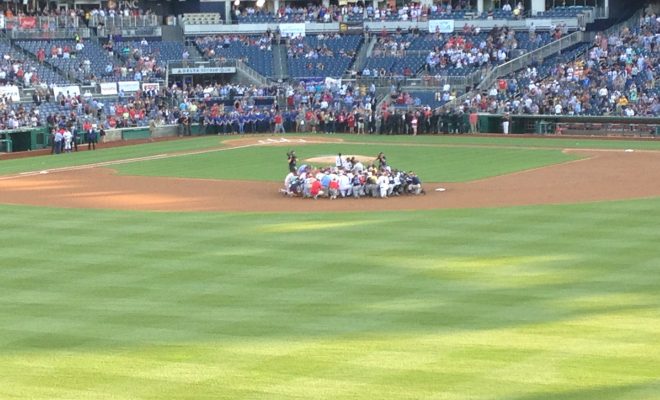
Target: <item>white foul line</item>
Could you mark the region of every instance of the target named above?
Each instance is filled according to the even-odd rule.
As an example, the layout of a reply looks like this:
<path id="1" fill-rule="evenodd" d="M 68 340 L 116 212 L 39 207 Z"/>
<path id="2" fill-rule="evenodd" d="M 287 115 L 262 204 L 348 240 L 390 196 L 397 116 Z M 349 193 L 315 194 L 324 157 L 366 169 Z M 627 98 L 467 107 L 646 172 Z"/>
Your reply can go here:
<path id="1" fill-rule="evenodd" d="M 163 154 L 141 157 L 101 162 L 76 166 L 62 167 L 44 170 L 23 172 L 14 175 L 0 176 L 0 180 L 6 180 L 52 173 L 65 172 L 90 169 L 94 168 L 138 162 L 192 155 L 202 154 L 253 147 L 263 145 L 293 142 L 285 137 L 278 140 L 269 138 L 267 141 L 261 140 L 255 143 L 232 147 L 226 147 L 213 149 L 197 150 L 172 154 Z M 299 139 L 295 142 L 302 143 L 314 143 L 314 141 L 309 142 L 304 139 Z"/>

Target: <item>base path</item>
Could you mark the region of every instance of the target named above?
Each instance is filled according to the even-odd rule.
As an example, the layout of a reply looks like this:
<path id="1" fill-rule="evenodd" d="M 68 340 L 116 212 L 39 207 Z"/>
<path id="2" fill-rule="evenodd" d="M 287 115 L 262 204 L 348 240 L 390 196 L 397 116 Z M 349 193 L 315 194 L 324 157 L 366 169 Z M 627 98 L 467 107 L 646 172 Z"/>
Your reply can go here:
<path id="1" fill-rule="evenodd" d="M 281 183 L 244 181 L 230 181 L 160 177 L 121 176 L 107 166 L 23 176 L 0 180 L 0 203 L 56 207 L 167 211 L 286 212 L 370 211 L 514 206 L 538 204 L 559 204 L 640 198 L 660 196 L 660 152 L 645 151 L 625 152 L 621 150 L 566 150 L 586 157 L 579 160 L 466 183 L 424 183 L 428 195 L 394 197 L 387 199 L 320 199 L 316 200 L 285 197 L 278 193 Z M 438 187 L 447 188 L 444 192 L 434 191 Z"/>

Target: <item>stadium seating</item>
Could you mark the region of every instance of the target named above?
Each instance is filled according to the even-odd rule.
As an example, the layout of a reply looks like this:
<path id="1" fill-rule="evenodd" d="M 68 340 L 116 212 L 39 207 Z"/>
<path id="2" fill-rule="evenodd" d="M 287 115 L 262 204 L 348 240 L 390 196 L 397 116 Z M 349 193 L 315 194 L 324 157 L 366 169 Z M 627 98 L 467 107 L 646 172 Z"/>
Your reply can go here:
<path id="1" fill-rule="evenodd" d="M 123 61 L 125 66 L 129 68 L 135 68 L 140 59 L 144 57 L 155 60 L 156 64 L 156 68 L 164 70 L 167 66 L 167 61 L 172 60 L 181 60 L 183 54 L 186 49 L 184 43 L 172 41 L 157 41 L 151 40 L 144 44 L 140 41 L 126 41 L 119 44 L 121 48 L 119 52 Z M 142 80 L 147 81 L 153 81 L 162 79 L 162 74 L 157 74 L 150 73 L 143 75 Z M 142 70 L 145 71 L 144 67 Z"/>
<path id="2" fill-rule="evenodd" d="M 343 36 L 329 37 L 314 35 L 310 35 L 301 40 L 292 41 L 291 47 L 300 51 L 291 53 L 287 60 L 289 76 L 294 77 L 340 77 L 348 70 L 363 39 L 362 35 L 347 35 Z M 328 51 L 333 55 L 323 55 Z"/>
<path id="3" fill-rule="evenodd" d="M 263 37 L 259 36 L 250 36 L 242 38 L 226 36 L 226 37 L 219 36 L 217 37 L 211 37 L 199 38 L 195 40 L 195 44 L 202 54 L 210 58 L 231 58 L 244 59 L 248 65 L 264 76 L 274 76 L 274 71 L 272 50 L 270 50 L 270 43 L 265 42 Z"/>
<path id="4" fill-rule="evenodd" d="M 569 18 L 574 17 L 585 12 L 593 10 L 593 7 L 579 6 L 570 6 L 568 7 L 557 7 L 538 13 L 536 17 L 549 18 Z"/>
<path id="5" fill-rule="evenodd" d="M 12 82 L 20 86 L 33 86 L 40 83 L 47 83 L 64 84 L 68 82 L 65 78 L 49 67 L 38 63 L 36 59 L 26 57 L 23 53 L 4 42 L 0 42 L 0 53 L 2 57 L 0 60 L 0 67 L 5 73 L 5 81 Z M 29 72 L 33 74 L 31 81 L 26 85 L 24 79 L 17 77 L 13 70 L 13 66 L 17 64 L 20 65 L 23 72 Z"/>
<path id="6" fill-rule="evenodd" d="M 50 41 L 17 41 L 16 45 L 26 51 L 36 56 L 40 48 L 46 49 L 46 57 L 45 62 L 57 69 L 63 75 L 84 83 L 90 81 L 93 76 L 97 80 L 111 81 L 115 79 L 110 75 L 106 74 L 105 70 L 108 64 L 113 65 L 119 61 L 110 56 L 98 43 L 91 41 L 85 42 L 84 48 L 77 54 L 72 50 L 70 58 L 59 57 L 51 58 L 51 47 L 68 47 L 73 50 L 77 45 L 74 40 L 52 40 Z"/>
<path id="7" fill-rule="evenodd" d="M 180 23 L 183 25 L 206 25 L 223 24 L 224 22 L 221 15 L 218 13 L 184 13 L 180 18 Z"/>

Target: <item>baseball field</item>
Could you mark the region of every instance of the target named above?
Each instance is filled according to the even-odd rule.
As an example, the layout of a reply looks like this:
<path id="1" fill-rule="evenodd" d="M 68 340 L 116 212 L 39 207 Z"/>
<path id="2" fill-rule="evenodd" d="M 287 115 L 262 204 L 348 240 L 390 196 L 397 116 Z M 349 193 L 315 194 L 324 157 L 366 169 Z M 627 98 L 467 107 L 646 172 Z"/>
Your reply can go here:
<path id="1" fill-rule="evenodd" d="M 660 399 L 660 141 L 638 141 L 488 137 L 304 136 L 205 137 L 12 160 L 0 160 L 0 230 L 3 244 L 0 262 L 0 399 L 482 399 L 487 400 Z M 301 161 L 343 153 L 371 157 L 383 151 L 392 167 L 416 171 L 428 194 L 384 199 L 292 199 L 277 193 L 287 172 L 286 152 L 295 149 Z"/>

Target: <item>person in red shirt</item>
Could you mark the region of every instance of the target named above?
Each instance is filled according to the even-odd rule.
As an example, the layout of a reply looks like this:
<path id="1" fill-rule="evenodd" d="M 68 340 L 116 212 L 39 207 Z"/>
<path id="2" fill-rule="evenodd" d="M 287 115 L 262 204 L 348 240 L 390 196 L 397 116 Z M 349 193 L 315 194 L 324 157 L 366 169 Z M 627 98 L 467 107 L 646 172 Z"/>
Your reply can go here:
<path id="1" fill-rule="evenodd" d="M 317 179 L 315 179 L 312 183 L 311 185 L 310 194 L 312 198 L 317 199 L 319 195 L 323 195 L 323 191 L 321 190 L 322 186 L 321 181 Z"/>
<path id="2" fill-rule="evenodd" d="M 274 132 L 275 134 L 280 133 L 284 134 L 285 130 L 283 124 L 283 118 L 281 114 L 282 113 L 277 113 L 274 117 L 274 121 L 275 127 Z"/>
<path id="3" fill-rule="evenodd" d="M 477 112 L 474 108 L 469 115 L 470 133 L 474 134 L 478 133 L 478 116 Z"/>
<path id="4" fill-rule="evenodd" d="M 330 182 L 328 186 L 328 188 L 330 199 L 336 199 L 339 193 L 339 182 L 337 178 L 333 178 Z"/>
<path id="5" fill-rule="evenodd" d="M 498 82 L 498 88 L 500 92 L 500 93 L 504 93 L 507 89 L 508 85 L 506 80 L 504 79 L 500 79 Z"/>
<path id="6" fill-rule="evenodd" d="M 339 131 L 341 133 L 345 133 L 345 116 L 343 111 L 339 113 L 338 113 L 336 117 L 337 127 L 337 131 Z"/>
<path id="7" fill-rule="evenodd" d="M 355 118 L 353 112 L 349 113 L 347 119 L 347 124 L 349 129 L 349 133 L 351 134 L 354 133 L 355 122 Z"/>

